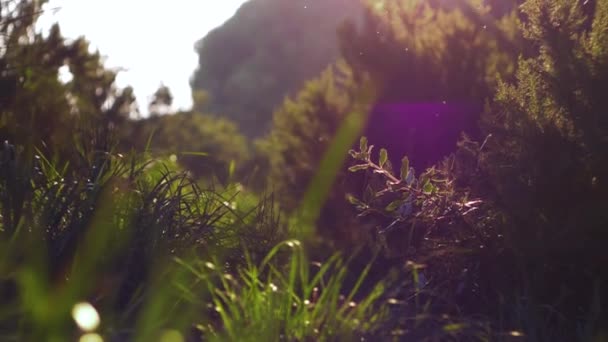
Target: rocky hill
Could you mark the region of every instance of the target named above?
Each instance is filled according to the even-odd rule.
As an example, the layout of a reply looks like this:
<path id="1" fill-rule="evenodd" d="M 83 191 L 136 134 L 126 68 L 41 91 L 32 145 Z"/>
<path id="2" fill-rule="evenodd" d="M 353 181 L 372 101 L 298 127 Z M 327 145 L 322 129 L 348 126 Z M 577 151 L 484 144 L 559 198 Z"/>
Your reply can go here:
<path id="1" fill-rule="evenodd" d="M 250 0 L 243 5 L 232 18 L 196 43 L 196 47 L 199 57 L 199 66 L 192 77 L 191 84 L 194 92 L 207 94 L 206 101 L 195 101 L 195 110 L 214 113 L 234 120 L 248 137 L 256 137 L 266 133 L 271 121 L 273 109 L 282 102 L 285 96 L 294 92 L 307 80 L 314 77 L 339 55 L 336 30 L 346 18 L 358 18 L 363 7 L 358 0 Z"/>

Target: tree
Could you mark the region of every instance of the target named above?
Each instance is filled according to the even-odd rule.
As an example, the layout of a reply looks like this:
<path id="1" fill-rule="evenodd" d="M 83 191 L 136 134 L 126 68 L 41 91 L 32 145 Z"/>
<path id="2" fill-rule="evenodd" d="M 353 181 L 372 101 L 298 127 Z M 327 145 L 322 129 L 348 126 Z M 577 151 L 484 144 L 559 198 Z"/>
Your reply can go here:
<path id="1" fill-rule="evenodd" d="M 0 103 L 0 136 L 18 145 L 30 148 L 37 147 L 49 155 L 59 156 L 64 160 L 70 159 L 74 161 L 78 158 L 74 148 L 74 138 L 83 125 L 87 125 L 108 130 L 124 121 L 132 109 L 135 99 L 131 88 L 120 90 L 114 86 L 116 73 L 104 67 L 99 52 L 89 53 L 89 43 L 82 37 L 68 43 L 62 36 L 58 25 L 54 25 L 46 36 L 34 33 L 34 25 L 46 1 L 23 1 L 3 1 L 0 7 L 0 39 L 2 48 L 0 52 L 0 83 L 6 90 Z M 58 70 L 64 66 L 68 67 L 73 78 L 65 84 L 58 79 Z"/>
<path id="2" fill-rule="evenodd" d="M 357 29 L 355 23 L 347 23 L 340 30 L 341 52 L 355 72 L 369 73 L 379 94 L 365 134 L 377 144 L 389 148 L 395 156 L 408 155 L 415 166 L 422 168 L 432 165 L 454 150 L 456 141 L 462 131 L 478 137 L 477 123 L 486 98 L 491 96 L 493 87 L 499 78 L 509 78 L 514 71 L 516 56 L 522 49 L 519 39 L 518 20 L 513 11 L 496 18 L 491 13 L 491 8 L 482 1 L 367 1 L 363 28 Z"/>
<path id="3" fill-rule="evenodd" d="M 360 99 L 360 85 L 356 81 L 350 67 L 343 61 L 339 61 L 334 65 L 327 68 L 319 77 L 308 82 L 295 98 L 287 100 L 275 111 L 272 130 L 268 136 L 256 142 L 257 149 L 269 159 L 269 172 L 268 181 L 271 190 L 278 194 L 282 208 L 288 212 L 292 212 L 297 209 L 312 179 L 317 172 L 320 162 L 343 121 Z M 361 234 L 344 222 L 352 221 L 352 211 L 344 199 L 344 192 L 340 184 L 344 182 L 346 170 L 343 170 L 336 186 L 332 191 L 319 221 L 320 233 L 332 238 L 326 242 L 344 244 Z"/>
<path id="4" fill-rule="evenodd" d="M 173 102 L 173 96 L 169 88 L 161 84 L 161 86 L 157 89 L 152 98 L 148 107 L 150 115 L 158 115 L 167 114 L 171 111 L 171 107 Z"/>

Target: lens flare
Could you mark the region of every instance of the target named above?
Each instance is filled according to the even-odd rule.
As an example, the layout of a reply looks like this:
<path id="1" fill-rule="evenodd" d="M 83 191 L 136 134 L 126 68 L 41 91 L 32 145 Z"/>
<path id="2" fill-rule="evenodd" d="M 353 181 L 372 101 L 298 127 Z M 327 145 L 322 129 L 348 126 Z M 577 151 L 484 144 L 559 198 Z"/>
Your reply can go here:
<path id="1" fill-rule="evenodd" d="M 85 334 L 80 337 L 79 342 L 103 342 L 103 338 L 98 334 L 94 333 L 89 333 Z"/>
<path id="2" fill-rule="evenodd" d="M 81 330 L 89 332 L 94 330 L 100 325 L 100 319 L 99 315 L 97 311 L 91 304 L 83 302 L 75 305 L 72 310 L 72 315 L 74 320 Z"/>
<path id="3" fill-rule="evenodd" d="M 175 330 L 166 330 L 162 335 L 160 339 L 160 342 L 184 342 L 184 338 L 183 336 L 179 331 Z"/>

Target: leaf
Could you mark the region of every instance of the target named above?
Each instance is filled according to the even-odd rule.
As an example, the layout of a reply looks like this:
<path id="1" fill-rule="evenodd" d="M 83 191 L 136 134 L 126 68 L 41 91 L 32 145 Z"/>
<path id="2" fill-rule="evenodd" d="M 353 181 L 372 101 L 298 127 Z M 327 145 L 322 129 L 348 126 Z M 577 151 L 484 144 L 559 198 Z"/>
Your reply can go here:
<path id="1" fill-rule="evenodd" d="M 231 160 L 229 166 L 228 172 L 229 176 L 229 178 L 232 178 L 234 175 L 236 167 L 236 162 L 235 160 Z"/>
<path id="2" fill-rule="evenodd" d="M 428 183 L 430 182 L 430 178 L 428 174 L 426 173 L 424 173 L 420 175 L 418 181 L 419 179 L 419 184 L 424 188 L 427 184 Z"/>
<path id="3" fill-rule="evenodd" d="M 348 193 L 346 197 L 349 202 L 350 203 L 357 206 L 365 206 L 365 204 L 354 196 Z"/>
<path id="4" fill-rule="evenodd" d="M 388 153 L 386 149 L 384 148 L 383 147 L 380 151 L 379 156 L 379 163 L 380 167 L 384 167 L 388 159 Z"/>
<path id="5" fill-rule="evenodd" d="M 186 156 L 193 156 L 204 157 L 209 156 L 209 154 L 205 152 L 198 152 L 192 151 L 194 152 L 180 152 L 179 154 Z"/>
<path id="6" fill-rule="evenodd" d="M 366 152 L 368 149 L 368 141 L 367 137 L 364 136 L 360 138 L 360 151 L 362 152 Z"/>
<path id="7" fill-rule="evenodd" d="M 155 131 L 155 129 L 153 129 L 150 134 L 147 141 L 146 146 L 144 151 L 149 153 L 152 142 L 152 141 Z"/>
<path id="8" fill-rule="evenodd" d="M 402 201 L 400 200 L 396 200 L 392 202 L 384 209 L 387 211 L 392 212 L 396 210 L 401 207 Z"/>
<path id="9" fill-rule="evenodd" d="M 413 169 L 411 167 L 408 172 L 408 174 L 405 180 L 406 184 L 409 186 L 410 186 L 414 183 L 415 179 L 415 173 Z"/>
<path id="10" fill-rule="evenodd" d="M 462 330 L 466 327 L 465 326 L 464 324 L 460 324 L 452 323 L 454 324 L 449 324 L 444 326 L 443 329 L 446 332 L 454 333 Z"/>
<path id="11" fill-rule="evenodd" d="M 369 167 L 369 165 L 367 164 L 359 164 L 361 165 L 356 165 L 351 167 L 350 166 L 348 170 L 351 172 L 355 172 L 368 169 Z"/>
<path id="12" fill-rule="evenodd" d="M 434 188 L 433 184 L 431 183 L 429 179 L 427 179 L 423 186 L 423 192 L 426 194 L 431 194 L 433 192 Z"/>
<path id="13" fill-rule="evenodd" d="M 409 173 L 409 159 L 406 155 L 404 158 L 403 156 L 401 168 L 400 178 L 402 181 L 406 181 L 408 177 Z"/>

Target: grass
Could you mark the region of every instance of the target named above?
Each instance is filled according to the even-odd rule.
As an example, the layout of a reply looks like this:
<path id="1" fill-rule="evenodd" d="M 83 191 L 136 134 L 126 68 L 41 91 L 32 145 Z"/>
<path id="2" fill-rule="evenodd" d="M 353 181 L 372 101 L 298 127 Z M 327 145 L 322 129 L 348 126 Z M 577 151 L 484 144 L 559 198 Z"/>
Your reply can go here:
<path id="1" fill-rule="evenodd" d="M 126 156 L 80 148 L 79 168 L 66 164 L 60 166 L 39 153 L 31 160 L 21 152 L 1 164 L 4 177 L 0 190 L 2 200 L 0 282 L 4 303 L 0 307 L 0 337 L 4 340 L 39 340 L 58 341 L 95 339 L 148 341 L 157 339 L 175 341 L 194 336 L 212 340 L 342 340 L 369 335 L 380 327 L 387 312 L 377 301 L 383 293 L 384 285 L 380 282 L 367 294 L 358 293 L 368 271 L 357 276 L 357 282 L 347 290 L 344 283 L 349 271 L 346 261 L 337 254 L 315 267 L 308 259 L 301 242 L 294 240 L 281 241 L 286 237 L 286 227 L 272 196 L 260 198 L 243 192 L 238 183 L 225 188 L 203 189 L 174 167 L 170 160 L 154 160 L 142 155 Z M 88 303 L 100 317 L 100 326 L 83 329 L 73 311 L 81 303 Z"/>
<path id="2" fill-rule="evenodd" d="M 7 340 L 29 340 L 33 339 L 64 340 L 73 334 L 74 326 L 69 314 L 74 304 L 85 300 L 110 313 L 101 315 L 108 323 L 115 319 L 127 322 L 143 332 L 143 337 L 150 333 L 143 327 L 153 327 L 156 308 L 163 308 L 172 291 L 163 285 L 154 285 L 159 274 L 180 279 L 182 273 L 173 271 L 167 261 L 171 256 L 184 254 L 213 255 L 237 266 L 241 262 L 238 251 L 242 244 L 255 239 L 252 249 L 268 250 L 283 238 L 281 222 L 270 197 L 258 201 L 232 188 L 202 189 L 184 174 L 175 170 L 170 161 L 157 161 L 137 155 L 127 157 L 117 154 L 92 152 L 79 160 L 84 167 L 58 166 L 40 154 L 30 160 L 20 153 L 2 163 L 3 179 L 0 189 L 2 214 L 0 226 L 0 244 L 3 254 L 0 260 L 0 288 L 5 302 L 0 309 L 0 335 Z"/>
<path id="3" fill-rule="evenodd" d="M 313 265 L 308 259 L 300 241 L 290 239 L 275 246 L 259 265 L 250 261 L 233 276 L 211 262 L 187 262 L 178 258 L 178 263 L 189 270 L 194 276 L 194 284 L 182 287 L 185 297 L 202 306 L 206 303 L 213 314 L 203 320 L 197 326 L 202 334 L 212 340 L 266 341 L 279 340 L 293 341 L 328 340 L 358 340 L 372 333 L 381 327 L 387 313 L 386 307 L 378 306 L 377 301 L 383 294 L 385 284 L 379 283 L 367 294 L 359 295 L 360 286 L 366 275 L 366 271 L 360 275 L 355 286 L 345 293 L 345 279 L 348 269 L 342 258 L 337 254 L 322 264 Z M 204 284 L 210 297 L 202 300 L 191 291 L 198 284 Z M 276 261 L 287 257 L 287 264 Z M 354 298 L 361 298 L 356 303 Z"/>

